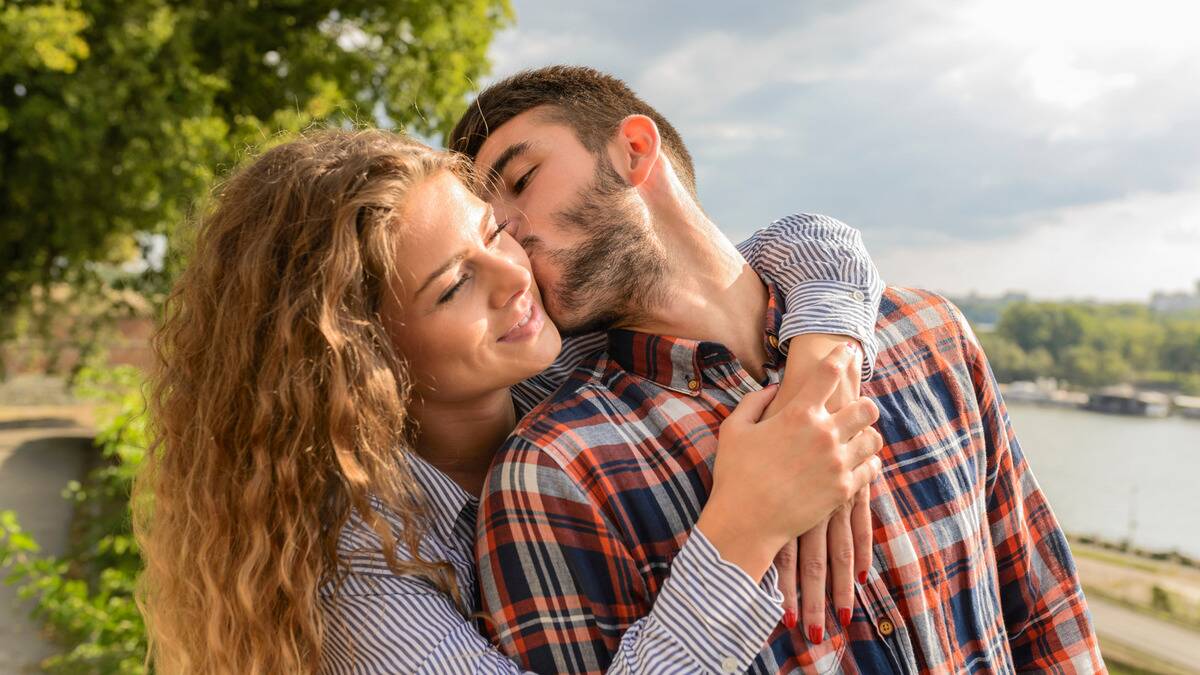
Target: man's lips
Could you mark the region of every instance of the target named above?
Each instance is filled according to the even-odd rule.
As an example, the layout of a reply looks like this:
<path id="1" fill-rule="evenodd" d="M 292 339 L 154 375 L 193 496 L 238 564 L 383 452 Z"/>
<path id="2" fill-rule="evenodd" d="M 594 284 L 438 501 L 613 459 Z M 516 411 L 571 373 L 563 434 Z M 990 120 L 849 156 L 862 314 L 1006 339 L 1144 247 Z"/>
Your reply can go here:
<path id="1" fill-rule="evenodd" d="M 544 324 L 544 315 L 530 293 L 528 297 L 527 307 L 513 324 L 511 328 L 499 338 L 497 342 L 515 342 L 531 338 L 539 334 Z"/>

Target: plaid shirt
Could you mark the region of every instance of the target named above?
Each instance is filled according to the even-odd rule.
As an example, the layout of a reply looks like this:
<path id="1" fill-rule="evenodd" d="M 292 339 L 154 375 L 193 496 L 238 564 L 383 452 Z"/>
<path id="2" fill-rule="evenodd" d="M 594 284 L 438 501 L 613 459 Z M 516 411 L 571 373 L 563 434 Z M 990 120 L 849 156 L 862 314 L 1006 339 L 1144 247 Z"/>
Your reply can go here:
<path id="1" fill-rule="evenodd" d="M 885 479 L 873 486 L 874 566 L 865 585 L 858 586 L 853 623 L 844 630 L 828 608 L 823 643 L 809 644 L 801 629 L 778 626 L 754 661 L 738 665 L 753 672 L 1099 672 L 1104 667 L 1067 543 L 1021 452 L 982 350 L 959 311 L 944 299 L 926 292 L 891 288 L 883 294 L 876 334 L 882 352 L 864 392 L 879 405 Z M 478 552 L 481 596 L 502 650 L 537 672 L 600 673 L 607 666 L 625 628 L 647 614 L 709 493 L 718 426 L 744 395 L 760 387 L 722 345 L 614 329 L 606 351 L 581 364 L 563 388 L 524 419 L 497 457 L 481 503 Z M 782 357 L 773 346 L 780 323 L 780 299 L 772 288 L 764 338 L 770 357 L 767 379 L 778 382 Z"/>

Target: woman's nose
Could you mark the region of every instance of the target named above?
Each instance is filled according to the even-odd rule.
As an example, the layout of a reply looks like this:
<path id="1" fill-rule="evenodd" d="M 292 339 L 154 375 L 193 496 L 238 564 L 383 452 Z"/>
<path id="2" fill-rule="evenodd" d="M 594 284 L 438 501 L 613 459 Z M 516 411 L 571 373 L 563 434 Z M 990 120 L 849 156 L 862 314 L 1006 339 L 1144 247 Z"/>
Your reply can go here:
<path id="1" fill-rule="evenodd" d="M 532 276 L 530 270 L 504 254 L 496 255 L 493 271 L 495 282 L 491 295 L 491 301 L 494 307 L 503 308 L 516 301 L 530 289 L 532 282 Z"/>

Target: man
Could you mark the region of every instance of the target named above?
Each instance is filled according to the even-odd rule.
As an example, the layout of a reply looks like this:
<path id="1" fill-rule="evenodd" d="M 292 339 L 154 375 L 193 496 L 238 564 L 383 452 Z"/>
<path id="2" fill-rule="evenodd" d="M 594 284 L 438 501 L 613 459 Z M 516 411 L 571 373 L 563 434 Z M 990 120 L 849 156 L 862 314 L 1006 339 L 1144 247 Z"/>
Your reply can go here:
<path id="1" fill-rule="evenodd" d="M 624 628 L 648 612 L 669 566 L 708 495 L 717 427 L 744 395 L 780 378 L 783 358 L 776 348 L 782 301 L 768 283 L 743 273 L 745 263 L 697 203 L 693 168 L 685 146 L 668 122 L 617 79 L 583 68 L 553 67 L 519 74 L 486 89 L 452 134 L 452 147 L 471 156 L 483 177 L 494 181 L 493 205 L 507 215 L 527 248 L 550 314 L 564 330 L 607 329 L 608 348 L 585 361 L 561 389 L 524 419 L 497 457 L 480 506 L 480 591 L 502 649 L 536 672 L 603 672 Z M 1015 671 L 1096 672 L 1104 667 L 1065 539 L 1024 459 L 978 342 L 956 308 L 932 293 L 891 288 L 879 307 L 876 337 L 882 349 L 872 377 L 862 389 L 879 404 L 885 478 L 873 490 L 875 560 L 871 571 L 856 584 L 854 614 L 838 617 L 827 611 L 823 625 L 779 626 L 753 663 L 725 662 L 726 672 L 1010 672 Z"/>

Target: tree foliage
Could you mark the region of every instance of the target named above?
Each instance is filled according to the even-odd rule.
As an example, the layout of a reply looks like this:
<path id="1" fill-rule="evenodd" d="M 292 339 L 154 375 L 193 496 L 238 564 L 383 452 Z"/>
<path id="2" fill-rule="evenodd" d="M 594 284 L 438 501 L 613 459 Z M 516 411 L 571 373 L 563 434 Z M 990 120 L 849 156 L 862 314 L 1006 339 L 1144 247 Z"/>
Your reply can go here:
<path id="1" fill-rule="evenodd" d="M 1145 305 L 1131 304 L 1103 305 L 1089 303 L 1019 302 L 1006 306 L 993 333 L 981 333 L 981 339 L 997 377 L 1003 381 L 1026 380 L 1041 376 L 1053 376 L 1079 386 L 1091 387 L 1140 381 L 1174 385 L 1181 390 L 1195 392 L 1200 385 L 1200 319 L 1181 315 L 1159 315 Z"/>
<path id="2" fill-rule="evenodd" d="M 27 301 L 31 287 L 76 279 L 91 263 L 127 260 L 137 252 L 136 233 L 169 233 L 217 176 L 234 165 L 247 146 L 266 144 L 281 131 L 301 129 L 317 121 L 363 121 L 406 128 L 427 136 L 446 131 L 464 108 L 468 94 L 488 69 L 486 51 L 494 31 L 512 17 L 507 0 L 260 0 L 251 2 L 140 0 L 0 0 L 0 323 Z"/>

